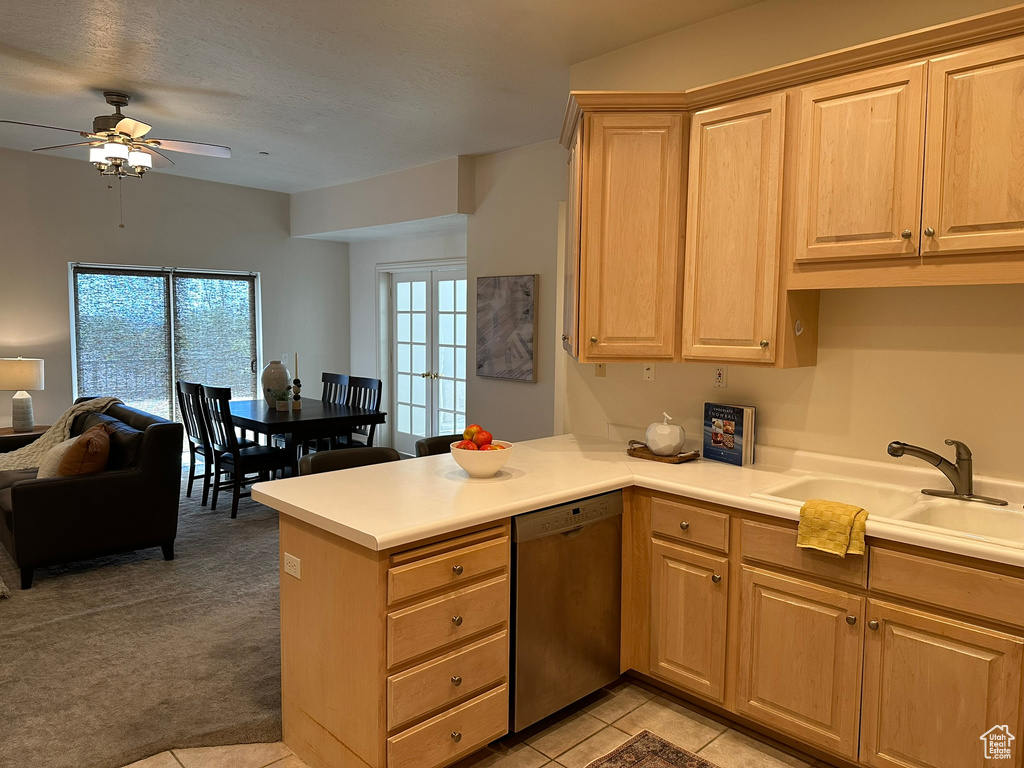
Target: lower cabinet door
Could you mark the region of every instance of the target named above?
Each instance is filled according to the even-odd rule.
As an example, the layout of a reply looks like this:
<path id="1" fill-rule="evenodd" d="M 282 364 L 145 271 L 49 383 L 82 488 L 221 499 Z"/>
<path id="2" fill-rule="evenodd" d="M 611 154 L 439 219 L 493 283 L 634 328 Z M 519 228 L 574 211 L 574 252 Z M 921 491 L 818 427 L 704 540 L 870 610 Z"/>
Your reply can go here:
<path id="1" fill-rule="evenodd" d="M 1018 637 L 870 599 L 865 617 L 867 621 L 860 762 L 879 768 L 986 768 L 997 765 L 1012 768 L 1021 767 L 1024 739 L 1020 724 L 1023 640 Z M 1008 747 L 1010 757 L 998 757 L 1001 748 Z"/>
<path id="2" fill-rule="evenodd" d="M 717 702 L 723 702 L 724 689 L 728 603 L 728 559 L 703 553 L 655 540 L 652 545 L 651 674 L 669 681 Z"/>
<path id="3" fill-rule="evenodd" d="M 740 652 L 736 685 L 736 710 L 812 744 L 851 758 L 856 758 L 863 640 L 863 598 L 838 590 L 743 566 L 741 589 Z"/>

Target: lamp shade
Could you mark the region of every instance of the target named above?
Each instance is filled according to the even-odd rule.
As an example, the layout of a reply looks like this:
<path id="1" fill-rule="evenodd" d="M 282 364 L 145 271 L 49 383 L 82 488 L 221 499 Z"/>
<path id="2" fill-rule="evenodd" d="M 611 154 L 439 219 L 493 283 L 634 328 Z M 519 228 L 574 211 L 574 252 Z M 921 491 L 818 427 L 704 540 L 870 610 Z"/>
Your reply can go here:
<path id="1" fill-rule="evenodd" d="M 44 390 L 44 361 L 40 359 L 22 358 L 0 358 L 0 390 L 9 391 L 32 390 Z"/>

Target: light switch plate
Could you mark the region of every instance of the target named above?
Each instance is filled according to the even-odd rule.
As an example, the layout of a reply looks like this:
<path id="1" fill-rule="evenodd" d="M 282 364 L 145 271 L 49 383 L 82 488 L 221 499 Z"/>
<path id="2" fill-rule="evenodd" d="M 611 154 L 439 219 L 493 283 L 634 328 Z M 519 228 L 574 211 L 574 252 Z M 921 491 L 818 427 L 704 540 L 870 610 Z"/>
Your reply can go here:
<path id="1" fill-rule="evenodd" d="M 606 377 L 606 364 L 602 363 L 596 363 L 595 366 L 594 373 L 595 377 L 603 378 Z"/>
<path id="2" fill-rule="evenodd" d="M 644 381 L 655 381 L 655 364 L 651 363 L 644 363 L 643 366 L 643 370 L 642 377 Z"/>
<path id="3" fill-rule="evenodd" d="M 284 553 L 284 569 L 285 573 L 301 580 L 301 563 L 300 559 L 287 553 Z"/>

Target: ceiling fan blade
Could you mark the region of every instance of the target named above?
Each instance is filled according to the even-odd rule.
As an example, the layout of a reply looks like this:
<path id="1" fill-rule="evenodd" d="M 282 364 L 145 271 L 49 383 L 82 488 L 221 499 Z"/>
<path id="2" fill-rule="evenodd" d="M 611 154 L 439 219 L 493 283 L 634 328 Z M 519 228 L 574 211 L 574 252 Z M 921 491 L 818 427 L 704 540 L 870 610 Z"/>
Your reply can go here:
<path id="1" fill-rule="evenodd" d="M 158 139 L 147 139 L 145 143 L 151 146 L 170 151 L 202 155 L 211 157 L 230 158 L 232 153 L 229 147 L 196 142 Z"/>
<path id="2" fill-rule="evenodd" d="M 97 146 L 103 143 L 102 141 L 86 141 L 84 142 L 80 142 L 69 144 L 52 146 L 32 149 L 33 152 L 48 151 L 83 146 Z"/>
<path id="3" fill-rule="evenodd" d="M 92 136 L 94 134 L 77 130 L 37 124 L 8 120 L 0 120 L 1 123 L 43 128 L 68 132 L 78 134 L 84 137 Z"/>
<path id="4" fill-rule="evenodd" d="M 125 117 L 116 124 L 115 129 L 118 133 L 129 135 L 134 139 L 138 139 L 142 137 L 152 129 L 152 126 L 136 120 Z"/>
<path id="5" fill-rule="evenodd" d="M 152 147 L 136 146 L 137 151 L 144 152 L 152 157 L 153 163 L 153 168 L 166 168 L 176 165 L 173 161 L 162 153 Z"/>

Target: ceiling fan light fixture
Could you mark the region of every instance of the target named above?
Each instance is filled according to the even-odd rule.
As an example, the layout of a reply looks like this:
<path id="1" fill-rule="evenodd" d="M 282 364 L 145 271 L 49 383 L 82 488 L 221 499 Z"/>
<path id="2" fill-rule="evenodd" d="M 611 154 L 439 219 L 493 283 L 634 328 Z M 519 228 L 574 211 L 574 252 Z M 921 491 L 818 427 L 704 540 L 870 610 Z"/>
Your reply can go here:
<path id="1" fill-rule="evenodd" d="M 89 154 L 89 162 L 101 169 L 107 166 L 108 164 L 105 147 L 101 145 L 91 147 Z"/>
<path id="2" fill-rule="evenodd" d="M 126 145 L 116 142 L 109 142 L 103 146 L 105 156 L 108 161 L 123 160 L 129 159 L 130 151 Z"/>
<path id="3" fill-rule="evenodd" d="M 128 155 L 128 165 L 132 167 L 136 172 L 143 172 L 148 169 L 152 168 L 152 157 L 148 153 L 141 151 L 130 151 Z"/>

